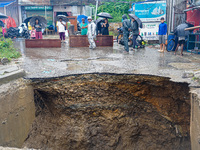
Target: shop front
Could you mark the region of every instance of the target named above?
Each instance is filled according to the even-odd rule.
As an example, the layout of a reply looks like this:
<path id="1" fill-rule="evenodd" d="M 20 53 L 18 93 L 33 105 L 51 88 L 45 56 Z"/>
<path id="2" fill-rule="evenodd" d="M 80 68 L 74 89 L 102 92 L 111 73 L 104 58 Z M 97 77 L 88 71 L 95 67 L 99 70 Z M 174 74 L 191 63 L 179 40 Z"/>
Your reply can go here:
<path id="1" fill-rule="evenodd" d="M 34 16 L 41 16 L 45 18 L 46 18 L 48 27 L 49 25 L 53 25 L 53 7 L 51 6 L 22 6 L 22 16 L 23 16 L 22 20 L 24 21 L 26 18 Z"/>

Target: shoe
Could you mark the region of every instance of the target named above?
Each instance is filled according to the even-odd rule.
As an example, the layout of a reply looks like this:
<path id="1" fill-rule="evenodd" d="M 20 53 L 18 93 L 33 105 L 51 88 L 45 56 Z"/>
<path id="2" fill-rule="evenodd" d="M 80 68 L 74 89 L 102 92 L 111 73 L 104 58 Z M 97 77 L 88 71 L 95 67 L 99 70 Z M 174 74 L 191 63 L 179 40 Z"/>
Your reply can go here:
<path id="1" fill-rule="evenodd" d="M 162 50 L 158 50 L 158 52 L 165 52 Z"/>

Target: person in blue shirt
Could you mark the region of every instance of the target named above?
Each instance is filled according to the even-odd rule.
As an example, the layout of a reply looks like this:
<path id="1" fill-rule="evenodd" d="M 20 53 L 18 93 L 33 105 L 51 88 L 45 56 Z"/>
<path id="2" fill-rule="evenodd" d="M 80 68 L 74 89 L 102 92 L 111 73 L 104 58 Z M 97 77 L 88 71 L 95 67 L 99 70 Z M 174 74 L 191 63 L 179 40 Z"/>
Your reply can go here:
<path id="1" fill-rule="evenodd" d="M 166 24 L 164 19 L 162 16 L 161 20 L 161 24 L 159 26 L 159 32 L 158 30 L 159 40 L 160 48 L 159 52 L 164 52 L 165 49 L 165 45 L 167 37 L 167 24 Z"/>

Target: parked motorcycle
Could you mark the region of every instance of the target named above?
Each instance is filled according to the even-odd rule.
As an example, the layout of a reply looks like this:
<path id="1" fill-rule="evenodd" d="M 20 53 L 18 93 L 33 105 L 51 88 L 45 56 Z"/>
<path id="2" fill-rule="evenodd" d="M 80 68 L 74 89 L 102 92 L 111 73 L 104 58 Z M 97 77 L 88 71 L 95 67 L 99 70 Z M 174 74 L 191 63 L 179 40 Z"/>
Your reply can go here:
<path id="1" fill-rule="evenodd" d="M 121 28 L 117 28 L 118 32 L 117 39 L 117 43 L 120 44 L 120 42 L 123 36 L 123 27 L 119 27 Z"/>
<path id="2" fill-rule="evenodd" d="M 116 30 L 118 30 L 118 34 L 117 39 L 118 44 L 124 45 L 123 36 L 123 27 L 121 27 Z M 139 48 L 144 48 L 146 43 L 143 39 L 143 37 L 139 35 L 137 39 L 136 40 L 136 44 L 137 42 L 136 46 Z M 133 44 L 132 40 L 133 38 L 133 33 L 131 32 L 129 32 L 129 38 L 128 45 L 131 47 Z"/>
<path id="3" fill-rule="evenodd" d="M 25 23 L 23 23 L 17 28 L 9 27 L 11 28 L 7 29 L 7 33 L 4 34 L 5 38 L 12 38 L 10 39 L 22 37 L 26 39 L 30 39 L 30 35 L 27 27 Z"/>

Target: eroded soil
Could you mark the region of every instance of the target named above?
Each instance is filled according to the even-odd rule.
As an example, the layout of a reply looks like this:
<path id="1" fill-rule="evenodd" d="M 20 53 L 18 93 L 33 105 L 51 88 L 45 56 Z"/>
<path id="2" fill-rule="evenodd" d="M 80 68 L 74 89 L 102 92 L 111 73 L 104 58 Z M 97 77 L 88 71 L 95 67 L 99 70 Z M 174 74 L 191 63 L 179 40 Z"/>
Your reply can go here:
<path id="1" fill-rule="evenodd" d="M 176 83 L 172 82 L 167 78 L 151 76 L 135 75 L 96 74 L 85 74 L 54 79 L 44 80 L 34 80 L 33 85 L 35 89 L 35 101 L 37 109 L 36 118 L 31 131 L 24 144 L 26 146 L 30 148 L 60 150 L 111 150 L 113 149 L 120 150 L 190 150 L 189 128 L 190 122 L 190 101 L 188 84 L 184 83 Z"/>

